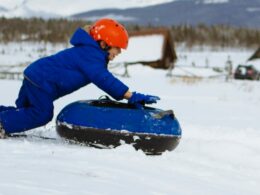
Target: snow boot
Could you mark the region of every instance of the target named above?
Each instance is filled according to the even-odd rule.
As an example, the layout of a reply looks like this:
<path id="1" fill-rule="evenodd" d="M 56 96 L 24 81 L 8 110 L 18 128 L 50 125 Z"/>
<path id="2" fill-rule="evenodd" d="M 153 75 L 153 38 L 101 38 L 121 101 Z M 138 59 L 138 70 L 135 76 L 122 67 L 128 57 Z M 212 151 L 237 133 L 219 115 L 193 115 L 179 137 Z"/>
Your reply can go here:
<path id="1" fill-rule="evenodd" d="M 3 139 L 7 137 L 5 133 L 5 129 L 4 131 L 2 124 L 0 122 L 0 139 Z"/>

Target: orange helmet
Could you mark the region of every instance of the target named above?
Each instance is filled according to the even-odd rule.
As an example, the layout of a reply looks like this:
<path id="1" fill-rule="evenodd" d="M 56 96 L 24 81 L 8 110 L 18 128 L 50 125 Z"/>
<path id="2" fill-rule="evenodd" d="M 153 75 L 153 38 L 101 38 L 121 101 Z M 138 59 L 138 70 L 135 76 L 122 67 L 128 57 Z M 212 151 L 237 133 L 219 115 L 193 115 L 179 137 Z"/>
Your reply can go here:
<path id="1" fill-rule="evenodd" d="M 126 30 L 123 25 L 112 19 L 105 18 L 97 21 L 91 26 L 90 30 L 90 34 L 93 38 L 94 40 L 98 41 L 102 40 L 103 41 L 109 46 L 114 47 L 118 47 L 124 49 L 126 49 L 128 45 L 128 34 Z"/>

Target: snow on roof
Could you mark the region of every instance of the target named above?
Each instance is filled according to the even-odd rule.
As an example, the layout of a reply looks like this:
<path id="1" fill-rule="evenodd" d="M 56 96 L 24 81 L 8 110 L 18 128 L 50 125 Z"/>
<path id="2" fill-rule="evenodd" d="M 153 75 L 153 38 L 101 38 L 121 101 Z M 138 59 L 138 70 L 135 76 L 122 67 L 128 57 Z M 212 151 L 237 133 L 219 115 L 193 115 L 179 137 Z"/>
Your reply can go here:
<path id="1" fill-rule="evenodd" d="M 122 52 L 113 62 L 113 63 L 132 62 L 141 62 L 139 61 L 145 62 L 149 62 L 156 61 L 162 58 L 163 51 L 163 47 L 164 39 L 163 35 L 145 35 L 143 36 L 136 36 L 130 37 L 129 42 L 129 44 L 127 50 L 122 50 Z"/>

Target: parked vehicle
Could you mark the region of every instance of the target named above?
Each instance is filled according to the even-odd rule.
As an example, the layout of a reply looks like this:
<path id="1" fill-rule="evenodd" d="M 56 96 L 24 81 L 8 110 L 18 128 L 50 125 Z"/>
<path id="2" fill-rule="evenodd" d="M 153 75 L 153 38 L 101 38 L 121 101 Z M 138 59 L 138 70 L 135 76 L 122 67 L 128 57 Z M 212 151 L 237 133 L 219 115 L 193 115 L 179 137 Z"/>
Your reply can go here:
<path id="1" fill-rule="evenodd" d="M 256 80 L 260 80 L 260 71 L 256 69 L 253 65 L 240 65 L 236 68 L 234 76 L 235 79 L 241 79 Z"/>

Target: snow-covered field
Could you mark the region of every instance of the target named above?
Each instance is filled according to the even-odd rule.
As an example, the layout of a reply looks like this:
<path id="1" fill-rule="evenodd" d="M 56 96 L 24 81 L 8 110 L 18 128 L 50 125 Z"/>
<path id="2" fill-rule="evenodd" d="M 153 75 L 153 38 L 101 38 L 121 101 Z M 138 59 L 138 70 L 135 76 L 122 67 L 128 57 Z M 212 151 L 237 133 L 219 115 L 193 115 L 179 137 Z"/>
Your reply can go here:
<path id="1" fill-rule="evenodd" d="M 29 131 L 28 134 L 41 135 L 57 138 L 59 140 L 43 140 L 35 138 L 24 138 L 0 140 L 0 195 L 24 194 L 28 195 L 49 194 L 61 195 L 68 194 L 148 194 L 157 195 L 161 194 L 194 195 L 253 195 L 260 194 L 260 123 L 259 119 L 260 113 L 260 82 L 254 81 L 243 81 L 231 80 L 225 83 L 224 79 L 188 81 L 171 77 L 166 77 L 167 71 L 153 69 L 139 65 L 129 67 L 130 78 L 119 78 L 129 86 L 131 90 L 160 96 L 162 100 L 153 106 L 164 109 L 173 109 L 183 129 L 183 136 L 179 145 L 175 151 L 165 153 L 161 156 L 147 156 L 140 151 L 136 151 L 128 145 L 124 145 L 115 149 L 105 149 L 101 150 L 82 146 L 68 144 L 58 137 L 55 131 L 55 119 L 45 127 Z M 55 102 L 55 117 L 67 103 L 83 99 L 97 98 L 105 94 L 93 85 L 89 85 Z M 19 89 L 21 82 L 17 81 L 0 80 L 0 102 L 4 105 L 13 105 Z M 218 62 L 223 66 L 228 55 L 240 62 L 245 61 L 252 51 L 227 51 L 218 53 L 206 51 L 209 62 Z M 185 58 L 199 64 L 206 52 L 179 51 Z M 0 56 L 0 64 L 5 64 L 4 61 L 8 58 Z M 25 62 L 27 58 L 18 57 L 14 60 Z M 180 65 L 185 61 L 179 61 Z"/>

